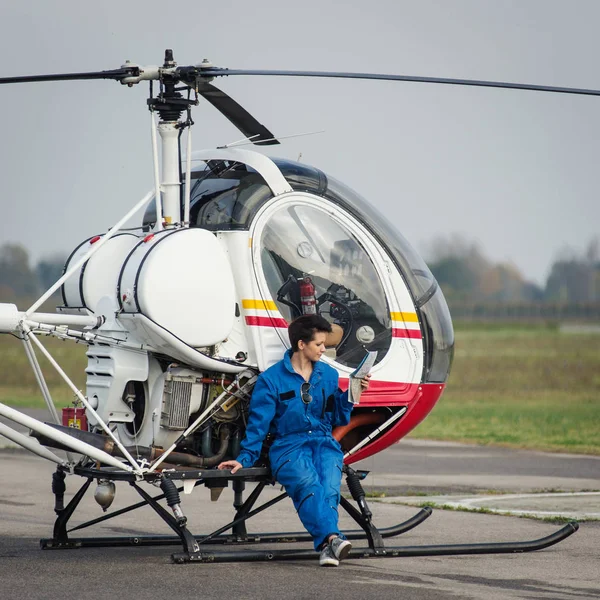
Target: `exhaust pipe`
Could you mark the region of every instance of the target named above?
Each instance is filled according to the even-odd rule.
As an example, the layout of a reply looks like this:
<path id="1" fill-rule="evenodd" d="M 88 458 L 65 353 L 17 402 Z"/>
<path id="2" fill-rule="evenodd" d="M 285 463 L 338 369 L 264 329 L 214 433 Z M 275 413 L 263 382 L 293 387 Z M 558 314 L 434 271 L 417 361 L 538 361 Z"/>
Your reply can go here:
<path id="1" fill-rule="evenodd" d="M 226 455 L 229 443 L 230 433 L 228 426 L 222 426 L 220 434 L 220 444 L 218 452 L 214 456 L 208 457 L 197 456 L 180 452 L 172 452 L 168 455 L 170 464 L 200 468 L 205 468 L 219 464 Z M 53 428 L 112 456 L 123 457 L 122 453 L 111 438 L 107 436 L 74 428 L 52 423 L 45 424 Z M 165 450 L 160 448 L 137 446 L 131 446 L 124 449 L 132 455 L 152 461 L 165 454 Z M 71 449 L 61 443 L 38 432 L 32 431 L 30 435 L 34 437 L 44 446 L 65 450 Z"/>
<path id="2" fill-rule="evenodd" d="M 100 450 L 96 447 L 70 435 L 73 430 L 72 428 L 64 428 L 71 430 L 66 432 L 44 423 L 26 415 L 0 402 L 0 415 L 34 431 L 38 434 L 48 438 L 52 440 L 52 444 L 48 444 L 51 448 L 53 443 L 58 443 L 64 448 L 90 457 L 102 463 L 110 465 L 129 472 L 133 472 L 135 470 L 130 466 L 121 462 L 109 454 Z"/>

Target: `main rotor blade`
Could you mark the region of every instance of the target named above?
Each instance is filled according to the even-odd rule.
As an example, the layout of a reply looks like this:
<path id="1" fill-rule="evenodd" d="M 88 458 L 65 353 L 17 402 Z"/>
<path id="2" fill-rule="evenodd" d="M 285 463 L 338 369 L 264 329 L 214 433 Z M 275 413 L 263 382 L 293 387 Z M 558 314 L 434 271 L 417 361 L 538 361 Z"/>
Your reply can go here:
<path id="1" fill-rule="evenodd" d="M 13 77 L 6 77 L 0 78 L 0 84 L 21 83 L 69 80 L 82 80 L 105 79 L 113 79 L 118 80 L 132 75 L 132 68 L 120 68 L 121 69 L 82 73 L 71 73 L 57 74 L 37 75 Z"/>
<path id="2" fill-rule="evenodd" d="M 271 132 L 240 105 L 223 91 L 204 81 L 199 80 L 197 84 L 198 93 L 200 94 L 237 127 L 246 137 L 250 138 L 253 143 L 259 145 L 272 145 L 280 143 Z"/>
<path id="3" fill-rule="evenodd" d="M 360 79 L 385 80 L 430 83 L 454 85 L 503 88 L 585 95 L 600 96 L 600 90 L 537 85 L 503 82 L 476 80 L 411 76 L 384 74 L 340 72 L 302 71 L 276 70 L 255 70 L 229 69 L 209 67 L 201 69 L 202 76 L 216 77 L 236 75 L 282 76 L 299 77 L 342 78 Z"/>

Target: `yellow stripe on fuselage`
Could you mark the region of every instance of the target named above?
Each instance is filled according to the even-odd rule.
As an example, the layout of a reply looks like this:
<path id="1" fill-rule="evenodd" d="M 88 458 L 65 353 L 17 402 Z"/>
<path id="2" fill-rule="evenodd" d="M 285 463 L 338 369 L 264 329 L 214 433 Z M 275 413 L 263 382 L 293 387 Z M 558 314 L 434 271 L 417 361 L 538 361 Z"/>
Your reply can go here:
<path id="1" fill-rule="evenodd" d="M 412 322 L 418 322 L 418 318 L 416 313 L 408 312 L 391 312 L 391 318 L 393 321 Z"/>
<path id="2" fill-rule="evenodd" d="M 276 311 L 278 310 L 277 306 L 275 302 L 270 300 L 268 301 L 249 299 L 242 299 L 242 308 L 246 309 L 265 310 Z"/>

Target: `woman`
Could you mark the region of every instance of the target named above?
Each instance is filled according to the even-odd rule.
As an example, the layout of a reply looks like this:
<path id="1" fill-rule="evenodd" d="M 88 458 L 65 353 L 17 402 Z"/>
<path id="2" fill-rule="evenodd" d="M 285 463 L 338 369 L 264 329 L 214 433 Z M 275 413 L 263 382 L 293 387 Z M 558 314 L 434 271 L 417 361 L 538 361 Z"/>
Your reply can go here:
<path id="1" fill-rule="evenodd" d="M 245 436 L 237 459 L 222 462 L 218 469 L 231 469 L 232 474 L 243 467 L 250 467 L 258 460 L 265 437 L 270 433 L 274 440 L 268 453 L 274 478 L 281 484 L 292 499 L 300 519 L 313 538 L 315 550 L 320 551 L 320 566 L 337 566 L 348 554 L 352 546 L 338 529 L 338 509 L 343 461 L 343 454 L 339 443 L 332 436 L 332 428 L 349 422 L 353 405 L 348 399 L 348 393 L 338 389 L 338 371 L 320 360 L 326 348 L 325 341 L 332 328 L 329 322 L 319 315 L 304 315 L 294 320 L 287 328 L 292 348 L 287 351 L 283 359 L 262 373 L 255 384 L 250 405 L 250 413 Z M 362 390 L 368 389 L 370 374 L 361 381 Z"/>

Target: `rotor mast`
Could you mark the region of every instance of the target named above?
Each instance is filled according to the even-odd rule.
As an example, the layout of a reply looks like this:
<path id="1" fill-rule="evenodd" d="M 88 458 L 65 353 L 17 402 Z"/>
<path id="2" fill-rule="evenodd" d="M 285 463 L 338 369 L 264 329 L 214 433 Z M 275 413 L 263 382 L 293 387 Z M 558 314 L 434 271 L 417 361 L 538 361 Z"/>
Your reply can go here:
<path id="1" fill-rule="evenodd" d="M 160 92 L 156 97 L 152 96 L 148 99 L 148 105 L 151 111 L 159 113 L 159 120 L 157 128 L 161 139 L 162 153 L 162 163 L 160 189 L 156 192 L 162 194 L 162 216 L 165 228 L 178 225 L 182 222 L 181 205 L 181 173 L 179 161 L 179 137 L 180 129 L 186 126 L 191 126 L 191 122 L 180 121 L 181 115 L 192 105 L 197 103 L 197 99 L 185 99 L 176 89 L 176 84 L 179 79 L 176 72 L 176 63 L 173 59 L 173 52 L 170 48 L 165 53 L 165 59 L 160 78 Z"/>

